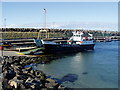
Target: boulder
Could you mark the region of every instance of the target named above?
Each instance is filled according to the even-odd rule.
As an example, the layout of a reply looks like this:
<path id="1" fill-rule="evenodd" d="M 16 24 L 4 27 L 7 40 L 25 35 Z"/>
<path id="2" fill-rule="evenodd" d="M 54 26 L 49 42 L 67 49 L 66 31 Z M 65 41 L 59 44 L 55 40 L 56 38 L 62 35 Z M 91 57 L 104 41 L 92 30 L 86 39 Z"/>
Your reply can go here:
<path id="1" fill-rule="evenodd" d="M 52 78 L 48 78 L 45 80 L 50 82 L 55 83 L 55 80 L 51 79 Z"/>
<path id="2" fill-rule="evenodd" d="M 11 87 L 18 88 L 18 83 L 15 81 L 10 80 L 8 83 Z"/>
<path id="3" fill-rule="evenodd" d="M 26 83 L 32 83 L 33 79 L 29 77 L 25 82 Z"/>
<path id="4" fill-rule="evenodd" d="M 8 87 L 10 90 L 11 87 L 8 83 L 9 80 L 4 78 L 1 80 L 3 80 L 2 83 L 2 88 L 6 90 L 7 90 Z"/>
<path id="5" fill-rule="evenodd" d="M 31 71 L 32 69 L 32 67 L 31 67 L 24 68 L 28 71 Z"/>
<path id="6" fill-rule="evenodd" d="M 14 71 L 8 70 L 3 73 L 4 77 L 5 78 L 9 79 L 9 80 L 14 78 L 16 74 Z"/>
<path id="7" fill-rule="evenodd" d="M 48 78 L 45 80 L 49 82 L 50 83 L 45 83 L 45 86 L 48 88 L 53 88 L 59 84 L 55 82 L 56 81 L 50 78 Z"/>

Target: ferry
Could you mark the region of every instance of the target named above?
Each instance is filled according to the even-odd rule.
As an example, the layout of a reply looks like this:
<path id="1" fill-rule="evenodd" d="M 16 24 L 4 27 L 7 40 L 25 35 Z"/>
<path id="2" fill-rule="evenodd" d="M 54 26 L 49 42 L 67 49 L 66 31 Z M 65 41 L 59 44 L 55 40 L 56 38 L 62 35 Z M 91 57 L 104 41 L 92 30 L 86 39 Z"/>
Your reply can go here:
<path id="1" fill-rule="evenodd" d="M 42 51 L 45 53 L 50 54 L 65 53 L 82 52 L 80 51 L 82 51 L 94 50 L 94 47 L 95 45 L 92 38 L 92 34 L 89 34 L 89 37 L 86 37 L 83 32 L 76 31 L 72 33 L 74 34 L 73 35 L 68 41 L 67 39 L 66 45 L 64 42 L 64 44 L 53 42 L 55 41 L 49 41 L 39 40 L 35 40 L 37 46 L 42 47 L 42 45 L 45 49 Z"/>

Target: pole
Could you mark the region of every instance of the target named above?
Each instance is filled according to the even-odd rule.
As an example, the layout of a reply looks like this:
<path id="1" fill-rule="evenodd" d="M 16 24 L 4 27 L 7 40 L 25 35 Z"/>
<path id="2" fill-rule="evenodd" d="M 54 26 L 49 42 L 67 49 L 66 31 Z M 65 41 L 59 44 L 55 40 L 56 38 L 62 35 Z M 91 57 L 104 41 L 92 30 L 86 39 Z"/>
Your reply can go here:
<path id="1" fill-rule="evenodd" d="M 44 29 L 43 30 L 47 29 L 46 28 L 46 9 L 45 8 L 43 9 L 44 15 L 44 20 L 43 25 L 44 23 Z M 41 39 L 39 38 L 41 34 L 40 30 L 39 30 L 37 39 Z"/>
<path id="2" fill-rule="evenodd" d="M 44 7 L 44 30 L 46 30 L 46 38 L 48 38 L 48 34 L 46 26 L 46 9 Z"/>
<path id="3" fill-rule="evenodd" d="M 6 28 L 6 17 L 4 20 L 4 28 Z"/>
<path id="4" fill-rule="evenodd" d="M 44 29 L 46 29 L 46 9 L 44 7 Z"/>
<path id="5" fill-rule="evenodd" d="M 46 9 L 44 7 L 44 30 L 42 30 L 46 32 L 46 39 L 48 36 L 46 28 Z M 40 30 L 39 30 L 37 39 L 39 39 L 40 34 L 39 36 L 40 33 Z"/>

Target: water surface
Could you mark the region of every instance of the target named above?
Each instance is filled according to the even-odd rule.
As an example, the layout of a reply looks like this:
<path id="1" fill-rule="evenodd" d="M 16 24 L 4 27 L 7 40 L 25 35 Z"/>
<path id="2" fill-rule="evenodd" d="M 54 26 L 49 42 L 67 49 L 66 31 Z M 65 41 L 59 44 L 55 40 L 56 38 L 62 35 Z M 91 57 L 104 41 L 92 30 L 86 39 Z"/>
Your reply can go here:
<path id="1" fill-rule="evenodd" d="M 49 75 L 55 78 L 61 79 L 66 75 L 71 74 L 79 76 L 77 78 L 77 79 L 72 82 L 66 81 L 62 83 L 65 86 L 73 88 L 117 88 L 118 86 L 118 41 L 113 41 L 111 42 L 97 42 L 95 46 L 95 50 L 94 51 L 82 52 L 76 53 L 74 54 L 64 55 L 60 58 L 53 60 L 51 63 L 47 64 L 38 64 L 35 68 L 43 71 L 48 75 Z"/>

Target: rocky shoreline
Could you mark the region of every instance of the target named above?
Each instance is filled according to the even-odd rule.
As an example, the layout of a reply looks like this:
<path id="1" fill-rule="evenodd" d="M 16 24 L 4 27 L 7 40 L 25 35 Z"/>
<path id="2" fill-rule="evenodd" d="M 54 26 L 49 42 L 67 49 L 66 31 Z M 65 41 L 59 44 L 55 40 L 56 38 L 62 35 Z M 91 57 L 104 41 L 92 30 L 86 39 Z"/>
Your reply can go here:
<path id="1" fill-rule="evenodd" d="M 2 71 L 3 75 L 2 84 L 2 89 L 5 90 L 15 90 L 13 89 L 20 90 L 26 90 L 24 89 L 33 90 L 48 90 L 49 88 L 57 90 L 58 89 L 62 90 L 66 89 L 65 87 L 60 84 L 55 80 L 48 77 L 47 76 L 46 74 L 41 71 L 37 70 L 35 70 L 31 67 L 29 65 L 34 63 L 35 62 L 42 62 L 40 63 L 44 62 L 40 60 L 40 57 L 39 59 L 37 58 L 22 56 L 3 56 L 2 63 Z M 29 66 L 26 66 L 27 65 Z"/>

